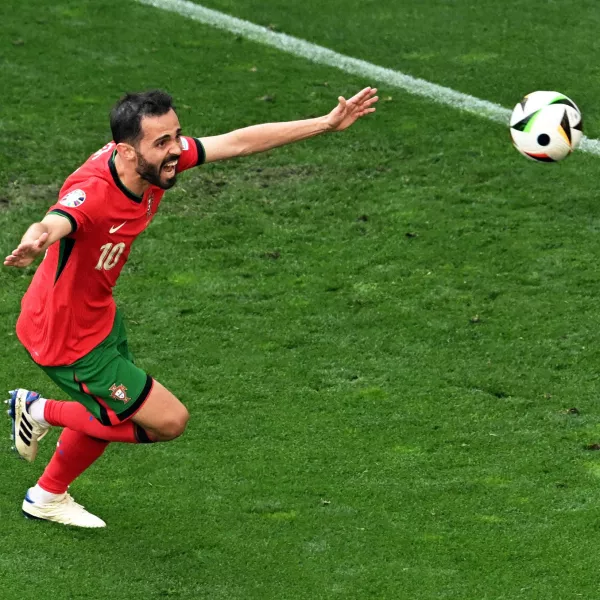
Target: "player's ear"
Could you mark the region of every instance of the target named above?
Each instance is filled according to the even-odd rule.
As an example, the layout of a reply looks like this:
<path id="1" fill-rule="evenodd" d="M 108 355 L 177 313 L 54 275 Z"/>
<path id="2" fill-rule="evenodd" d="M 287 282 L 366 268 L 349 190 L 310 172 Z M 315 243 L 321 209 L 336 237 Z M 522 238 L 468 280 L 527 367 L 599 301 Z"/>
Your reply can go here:
<path id="1" fill-rule="evenodd" d="M 116 144 L 117 151 L 121 158 L 127 161 L 134 161 L 136 158 L 136 151 L 134 147 L 130 144 L 123 142 Z"/>

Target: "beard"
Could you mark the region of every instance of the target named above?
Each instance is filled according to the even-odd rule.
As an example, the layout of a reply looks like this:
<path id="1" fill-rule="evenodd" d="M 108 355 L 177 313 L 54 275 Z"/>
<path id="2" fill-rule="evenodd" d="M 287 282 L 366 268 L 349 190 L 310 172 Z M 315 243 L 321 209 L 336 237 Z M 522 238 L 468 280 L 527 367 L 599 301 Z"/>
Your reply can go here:
<path id="1" fill-rule="evenodd" d="M 161 173 L 164 165 L 174 160 L 178 160 L 180 156 L 174 155 L 166 157 L 159 166 L 154 165 L 146 160 L 140 152 L 136 150 L 136 154 L 138 162 L 138 166 L 136 167 L 136 171 L 140 177 L 151 184 L 166 190 L 171 188 L 176 184 L 177 174 L 170 178 L 162 178 Z"/>

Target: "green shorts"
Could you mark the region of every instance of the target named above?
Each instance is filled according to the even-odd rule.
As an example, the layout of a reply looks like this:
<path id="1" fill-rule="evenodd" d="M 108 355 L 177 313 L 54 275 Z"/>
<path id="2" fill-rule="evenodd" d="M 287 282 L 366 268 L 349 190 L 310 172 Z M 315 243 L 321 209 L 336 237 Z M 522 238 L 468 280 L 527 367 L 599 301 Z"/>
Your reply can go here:
<path id="1" fill-rule="evenodd" d="M 119 311 L 117 310 L 112 330 L 106 339 L 86 355 L 71 365 L 55 367 L 41 367 L 58 386 L 75 400 L 84 405 L 88 411 L 104 425 L 116 425 L 134 415 L 149 395 L 153 385 L 153 379 L 133 363 L 133 357 L 128 348 L 125 326 Z"/>

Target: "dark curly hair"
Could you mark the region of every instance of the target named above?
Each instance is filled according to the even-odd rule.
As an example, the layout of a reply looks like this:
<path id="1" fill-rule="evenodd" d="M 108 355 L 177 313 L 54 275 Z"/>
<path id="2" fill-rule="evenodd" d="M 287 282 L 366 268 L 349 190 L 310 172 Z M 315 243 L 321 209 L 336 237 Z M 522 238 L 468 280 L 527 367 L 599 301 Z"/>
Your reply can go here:
<path id="1" fill-rule="evenodd" d="M 117 143 L 124 142 L 136 145 L 142 135 L 141 122 L 142 118 L 148 116 L 162 116 L 174 108 L 172 97 L 164 91 L 158 90 L 136 93 L 128 93 L 117 102 L 110 113 L 110 125 L 114 142 Z"/>

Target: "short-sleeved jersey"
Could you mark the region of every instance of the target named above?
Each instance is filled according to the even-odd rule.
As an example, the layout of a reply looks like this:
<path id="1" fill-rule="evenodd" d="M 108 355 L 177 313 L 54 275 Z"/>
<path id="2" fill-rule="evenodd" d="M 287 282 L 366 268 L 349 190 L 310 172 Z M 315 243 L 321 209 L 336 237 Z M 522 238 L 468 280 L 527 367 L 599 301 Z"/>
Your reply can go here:
<path id="1" fill-rule="evenodd" d="M 132 243 L 148 225 L 156 213 L 164 192 L 161 188 L 151 185 L 141 197 L 126 188 L 119 178 L 114 160 L 116 155 L 115 144 L 111 142 L 94 154 L 78 169 L 67 178 L 59 193 L 59 200 L 48 212 L 63 215 L 71 222 L 73 232 L 49 247 L 22 301 L 22 309 L 17 324 L 17 335 L 36 363 L 45 366 L 70 365 L 87 354 L 108 336 L 112 328 L 116 310 L 112 290 L 129 255 Z M 179 172 L 203 163 L 205 159 L 204 149 L 197 138 L 181 137 L 182 151 L 176 168 Z"/>

